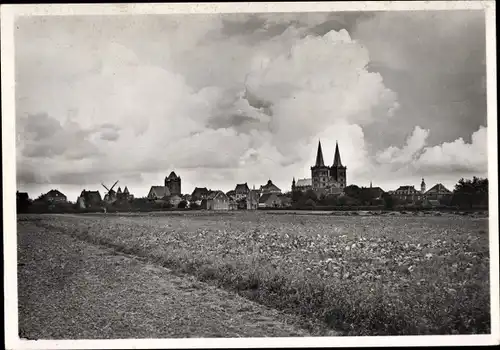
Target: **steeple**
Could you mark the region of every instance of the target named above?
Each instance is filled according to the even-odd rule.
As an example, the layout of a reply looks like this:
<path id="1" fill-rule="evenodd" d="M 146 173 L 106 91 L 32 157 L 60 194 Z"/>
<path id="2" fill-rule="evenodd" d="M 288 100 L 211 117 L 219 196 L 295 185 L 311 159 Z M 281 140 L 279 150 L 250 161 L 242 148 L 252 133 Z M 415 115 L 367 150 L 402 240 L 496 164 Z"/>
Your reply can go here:
<path id="1" fill-rule="evenodd" d="M 342 167 L 341 159 L 339 150 L 338 146 L 338 142 L 336 142 L 336 145 L 334 159 L 333 166 L 336 167 Z"/>
<path id="2" fill-rule="evenodd" d="M 372 181 L 370 181 L 370 188 L 372 188 Z"/>
<path id="3" fill-rule="evenodd" d="M 318 149 L 317 153 L 316 162 L 315 166 L 318 167 L 322 167 L 324 166 L 324 162 L 321 145 L 321 144 L 320 140 L 318 144 Z"/>
<path id="4" fill-rule="evenodd" d="M 421 192 L 424 193 L 425 193 L 426 189 L 426 184 L 423 178 L 422 177 L 421 188 Z"/>

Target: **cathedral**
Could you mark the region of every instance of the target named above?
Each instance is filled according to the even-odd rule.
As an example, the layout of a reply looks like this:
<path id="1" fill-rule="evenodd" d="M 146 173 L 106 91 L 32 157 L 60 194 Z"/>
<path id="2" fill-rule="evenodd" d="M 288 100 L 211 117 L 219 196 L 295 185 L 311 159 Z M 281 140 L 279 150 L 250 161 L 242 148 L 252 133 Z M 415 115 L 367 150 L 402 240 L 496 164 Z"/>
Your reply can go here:
<path id="1" fill-rule="evenodd" d="M 299 179 L 296 184 L 294 177 L 292 184 L 292 191 L 300 190 L 303 191 L 309 189 L 311 189 L 318 193 L 327 194 L 340 194 L 346 186 L 346 167 L 342 165 L 338 144 L 337 142 L 332 166 L 326 166 L 324 162 L 323 154 L 321 146 L 321 142 L 319 141 L 315 165 L 311 167 L 311 179 Z"/>

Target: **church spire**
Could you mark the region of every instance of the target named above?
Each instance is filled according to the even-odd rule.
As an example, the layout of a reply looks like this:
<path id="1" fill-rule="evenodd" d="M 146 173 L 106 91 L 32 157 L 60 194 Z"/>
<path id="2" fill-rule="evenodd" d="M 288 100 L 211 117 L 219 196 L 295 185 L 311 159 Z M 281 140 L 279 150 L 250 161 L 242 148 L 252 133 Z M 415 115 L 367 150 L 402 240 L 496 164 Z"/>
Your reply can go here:
<path id="1" fill-rule="evenodd" d="M 318 167 L 322 167 L 324 166 L 324 162 L 321 145 L 321 144 L 320 140 L 318 144 L 318 149 L 317 153 L 316 162 L 315 166 Z"/>
<path id="2" fill-rule="evenodd" d="M 338 142 L 336 142 L 336 146 L 335 150 L 334 161 L 333 166 L 336 167 L 342 167 L 341 158 L 340 159 L 340 154 L 338 146 Z"/>

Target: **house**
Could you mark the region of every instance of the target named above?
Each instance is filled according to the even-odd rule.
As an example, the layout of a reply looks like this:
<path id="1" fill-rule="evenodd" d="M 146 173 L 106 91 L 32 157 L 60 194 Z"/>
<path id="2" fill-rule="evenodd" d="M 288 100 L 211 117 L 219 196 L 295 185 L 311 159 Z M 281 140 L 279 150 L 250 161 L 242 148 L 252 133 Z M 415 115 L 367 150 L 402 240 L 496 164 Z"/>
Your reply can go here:
<path id="1" fill-rule="evenodd" d="M 275 185 L 274 185 L 270 179 L 269 179 L 267 183 L 266 184 L 261 186 L 260 189 L 261 194 L 272 193 L 281 194 L 281 189 L 280 189 Z"/>
<path id="2" fill-rule="evenodd" d="M 16 194 L 16 207 L 18 212 L 25 212 L 31 203 L 29 196 L 27 192 L 21 192 L 17 191 Z"/>
<path id="3" fill-rule="evenodd" d="M 167 186 L 151 186 L 150 190 L 147 196 L 148 199 L 152 200 L 156 200 L 163 199 L 170 196 L 170 192 Z"/>
<path id="4" fill-rule="evenodd" d="M 417 190 L 414 186 L 408 185 L 404 185 L 406 186 L 400 186 L 393 194 L 394 197 L 402 201 L 409 202 L 413 202 L 421 200 L 423 200 L 424 197 L 421 191 Z"/>
<path id="5" fill-rule="evenodd" d="M 299 191 L 305 192 L 308 190 L 312 189 L 312 178 L 310 178 L 298 179 L 296 183 L 295 181 L 295 177 L 292 182 L 292 192 Z"/>
<path id="6" fill-rule="evenodd" d="M 21 192 L 17 191 L 16 194 L 16 199 L 18 203 L 27 202 L 29 201 L 29 196 L 27 192 Z"/>
<path id="7" fill-rule="evenodd" d="M 202 188 L 196 187 L 192 193 L 192 200 L 196 201 L 204 199 L 208 196 L 209 192 L 209 191 L 206 187 Z"/>
<path id="8" fill-rule="evenodd" d="M 43 200 L 50 203 L 63 203 L 67 202 L 67 197 L 62 193 L 58 190 L 54 189 L 52 190 L 51 190 L 44 195 L 43 196 Z"/>
<path id="9" fill-rule="evenodd" d="M 211 210 L 229 210 L 230 199 L 223 191 L 217 190 L 215 191 L 210 191 L 210 192 L 204 200 L 203 198 L 201 205 L 202 209 Z"/>
<path id="10" fill-rule="evenodd" d="M 237 210 L 238 208 L 238 204 L 236 200 L 234 198 L 228 197 L 229 199 L 229 210 Z"/>
<path id="11" fill-rule="evenodd" d="M 235 196 L 236 200 L 239 200 L 247 197 L 247 196 L 250 191 L 249 187 L 248 187 L 247 183 L 242 183 L 244 184 L 237 184 L 234 191 L 235 191 Z"/>
<path id="12" fill-rule="evenodd" d="M 100 191 L 88 191 L 84 189 L 81 193 L 77 200 L 77 202 L 78 206 L 82 209 L 87 208 L 99 207 L 101 206 L 102 198 L 99 192 Z"/>
<path id="13" fill-rule="evenodd" d="M 426 192 L 425 193 L 425 198 L 429 200 L 438 200 L 445 199 L 451 197 L 453 193 L 440 183 L 438 183 Z"/>
<path id="14" fill-rule="evenodd" d="M 259 208 L 271 208 L 280 207 L 282 206 L 282 202 L 281 197 L 274 193 L 268 193 L 263 195 L 262 195 L 259 200 Z"/>

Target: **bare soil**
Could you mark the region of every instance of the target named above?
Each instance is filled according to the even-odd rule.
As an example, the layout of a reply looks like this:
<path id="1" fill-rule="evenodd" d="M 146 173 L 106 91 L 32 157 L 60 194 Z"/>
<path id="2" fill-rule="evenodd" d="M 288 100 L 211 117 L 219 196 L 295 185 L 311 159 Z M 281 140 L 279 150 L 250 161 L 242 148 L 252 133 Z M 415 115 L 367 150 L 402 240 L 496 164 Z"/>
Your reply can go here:
<path id="1" fill-rule="evenodd" d="M 85 242 L 70 236 L 36 226 L 31 222 L 18 222 L 18 285 L 19 307 L 19 337 L 30 339 L 112 339 L 137 338 L 234 337 L 269 337 L 308 336 L 307 332 L 297 326 L 297 319 L 256 303 L 232 293 L 198 281 L 192 277 L 176 276 L 166 268 L 147 263 L 135 257 L 120 254 L 113 250 Z"/>

